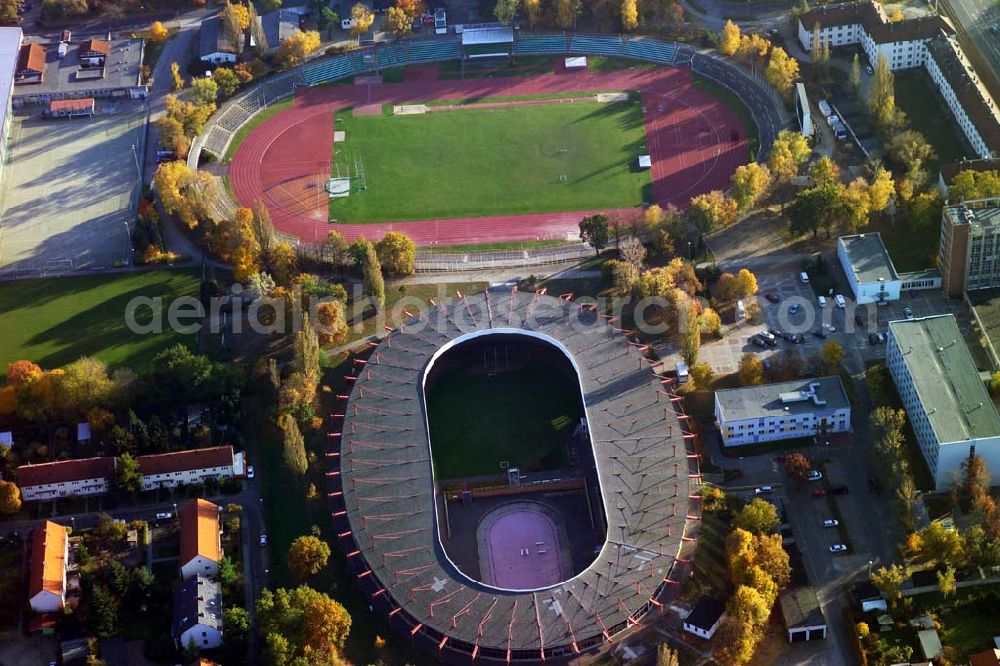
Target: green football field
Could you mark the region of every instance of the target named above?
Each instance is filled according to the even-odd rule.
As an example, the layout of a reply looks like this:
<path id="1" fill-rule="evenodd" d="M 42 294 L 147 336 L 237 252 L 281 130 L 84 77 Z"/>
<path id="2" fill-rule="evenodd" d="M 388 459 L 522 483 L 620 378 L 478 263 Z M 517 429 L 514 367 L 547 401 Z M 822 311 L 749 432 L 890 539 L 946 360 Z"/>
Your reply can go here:
<path id="1" fill-rule="evenodd" d="M 639 101 L 605 104 L 594 102 L 560 103 L 516 107 L 436 111 L 420 115 L 354 117 L 348 110 L 336 114 L 335 130 L 346 132 L 346 142 L 335 144 L 333 175 L 362 170 L 366 189 L 344 198 L 330 199 L 330 217 L 341 222 L 354 223 L 631 207 L 651 199 L 650 173 L 631 168 L 637 156 L 646 152 L 646 138 Z"/>
<path id="2" fill-rule="evenodd" d="M 194 345 L 194 336 L 171 331 L 165 314 L 172 299 L 184 296 L 199 297 L 199 272 L 194 270 L 151 270 L 122 273 L 40 279 L 0 283 L 0 372 L 6 373 L 8 363 L 18 360 L 32 360 L 46 369 L 58 368 L 85 356 L 94 356 L 115 367 L 125 366 L 137 371 L 147 370 L 157 353 L 178 342 Z M 158 307 L 163 314 L 164 333 L 144 335 L 132 332 L 126 322 L 126 308 L 135 297 L 161 298 Z M 141 324 L 151 322 L 152 310 L 146 306 L 136 309 L 136 321 Z"/>
<path id="3" fill-rule="evenodd" d="M 525 472 L 564 467 L 567 463 L 566 445 L 576 424 L 583 415 L 579 386 L 574 380 L 543 364 L 533 364 L 518 370 L 492 375 L 475 372 L 456 371 L 443 376 L 427 392 L 428 419 L 435 472 L 440 479 L 503 473 L 499 462 L 506 461 Z"/>

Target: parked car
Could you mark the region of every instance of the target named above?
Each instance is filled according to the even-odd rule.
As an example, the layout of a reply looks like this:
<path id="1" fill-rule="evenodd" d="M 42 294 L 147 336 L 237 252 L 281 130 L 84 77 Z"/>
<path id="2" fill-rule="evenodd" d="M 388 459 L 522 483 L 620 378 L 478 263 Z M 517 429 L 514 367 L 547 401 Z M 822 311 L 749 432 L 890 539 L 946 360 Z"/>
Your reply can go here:
<path id="1" fill-rule="evenodd" d="M 841 309 L 846 309 L 846 300 L 843 295 L 837 294 L 834 299 L 837 307 Z"/>
<path id="2" fill-rule="evenodd" d="M 811 493 L 812 497 L 817 498 L 821 498 L 826 496 L 825 490 L 821 488 L 816 488 Z"/>
<path id="3" fill-rule="evenodd" d="M 800 333 L 785 333 L 781 336 L 787 341 L 794 344 L 800 344 L 805 342 L 804 336 Z"/>
<path id="4" fill-rule="evenodd" d="M 815 470 L 810 470 L 806 476 L 806 480 L 812 482 L 822 480 L 823 476 L 822 472 Z"/>
<path id="5" fill-rule="evenodd" d="M 173 518 L 173 514 L 170 512 L 159 512 L 155 514 L 155 518 L 157 522 L 162 522 L 171 520 Z"/>
<path id="6" fill-rule="evenodd" d="M 817 297 L 817 303 L 820 308 L 825 308 L 827 304 L 826 298 L 821 295 Z"/>
<path id="7" fill-rule="evenodd" d="M 841 484 L 832 488 L 832 492 L 838 495 L 848 494 L 849 490 L 848 486 Z"/>
<path id="8" fill-rule="evenodd" d="M 253 466 L 249 465 L 247 468 L 247 478 L 250 479 L 254 479 L 255 477 L 255 470 Z"/>
<path id="9" fill-rule="evenodd" d="M 800 304 L 795 303 L 790 306 L 788 310 L 789 314 L 796 314 L 801 308 Z"/>
<path id="10" fill-rule="evenodd" d="M 780 298 L 776 295 L 772 293 L 767 293 L 766 295 L 765 293 L 765 298 L 770 302 L 775 304 L 780 302 Z"/>
<path id="11" fill-rule="evenodd" d="M 763 485 L 765 486 L 760 486 L 754 489 L 754 494 L 757 495 L 769 494 L 769 493 L 773 492 L 773 487 L 769 485 Z"/>
<path id="12" fill-rule="evenodd" d="M 833 325 L 824 323 L 822 326 L 823 329 L 831 333 L 832 333 L 836 332 L 836 328 Z"/>
<path id="13" fill-rule="evenodd" d="M 834 544 L 829 547 L 829 552 L 834 553 L 841 553 L 846 552 L 847 546 L 844 544 L 837 543 L 839 544 Z"/>
<path id="14" fill-rule="evenodd" d="M 262 534 L 260 535 L 260 539 L 259 541 L 261 546 L 266 546 L 268 542 L 268 538 L 266 534 Z"/>
<path id="15" fill-rule="evenodd" d="M 808 284 L 810 280 L 808 274 L 805 272 L 800 272 L 799 277 L 801 283 L 804 284 Z"/>
<path id="16" fill-rule="evenodd" d="M 761 348 L 767 348 L 768 344 L 760 335 L 751 336 L 750 341 L 753 344 Z"/>
<path id="17" fill-rule="evenodd" d="M 876 345 L 885 343 L 885 336 L 880 332 L 875 332 L 869 334 L 868 338 L 871 345 Z"/>
<path id="18" fill-rule="evenodd" d="M 865 326 L 865 321 L 863 317 L 862 318 L 860 314 L 856 314 L 854 317 L 854 321 L 856 325 L 860 328 L 864 328 Z"/>
<path id="19" fill-rule="evenodd" d="M 835 519 L 827 519 L 823 521 L 823 527 L 828 528 L 836 527 L 839 525 L 839 521 Z"/>
<path id="20" fill-rule="evenodd" d="M 869 75 L 873 75 L 874 73 L 874 69 L 871 64 L 867 65 L 866 66 L 866 71 Z"/>
<path id="21" fill-rule="evenodd" d="M 912 310 L 909 306 L 905 306 L 903 312 L 904 316 L 908 319 L 913 319 L 914 317 Z"/>

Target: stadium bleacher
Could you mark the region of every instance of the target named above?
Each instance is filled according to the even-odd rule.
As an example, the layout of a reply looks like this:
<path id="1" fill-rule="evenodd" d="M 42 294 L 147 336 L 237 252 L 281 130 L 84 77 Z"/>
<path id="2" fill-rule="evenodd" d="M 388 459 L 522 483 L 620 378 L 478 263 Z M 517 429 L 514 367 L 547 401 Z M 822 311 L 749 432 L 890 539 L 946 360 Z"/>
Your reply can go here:
<path id="1" fill-rule="evenodd" d="M 357 73 L 361 68 L 354 53 L 335 57 L 308 65 L 303 68 L 302 75 L 306 84 L 312 86 L 339 79 Z"/>
<path id="2" fill-rule="evenodd" d="M 645 60 L 667 64 L 674 64 L 678 49 L 677 44 L 649 38 L 640 38 L 626 40 L 623 51 L 624 55 Z"/>
<path id="3" fill-rule="evenodd" d="M 622 39 L 618 36 L 575 36 L 572 37 L 569 50 L 575 52 L 594 54 L 601 54 L 615 56 L 620 56 L 622 51 Z"/>
<path id="4" fill-rule="evenodd" d="M 451 59 L 455 59 L 460 57 L 460 45 L 458 41 L 424 40 L 414 40 L 409 43 L 409 60 L 412 62 L 422 62 Z"/>
<path id="5" fill-rule="evenodd" d="M 558 54 L 567 52 L 569 39 L 564 35 L 528 35 L 526 36 L 519 36 L 514 43 L 514 50 L 515 54 Z"/>

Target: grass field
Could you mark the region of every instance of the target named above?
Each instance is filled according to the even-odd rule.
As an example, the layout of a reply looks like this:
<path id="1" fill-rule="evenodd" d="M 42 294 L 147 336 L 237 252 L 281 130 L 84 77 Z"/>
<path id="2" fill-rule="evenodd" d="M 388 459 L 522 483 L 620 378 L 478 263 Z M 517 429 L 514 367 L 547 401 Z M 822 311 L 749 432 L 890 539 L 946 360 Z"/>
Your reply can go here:
<path id="1" fill-rule="evenodd" d="M 517 370 L 490 376 L 480 373 L 456 371 L 443 376 L 427 392 L 427 409 L 435 471 L 440 479 L 501 473 L 500 462 L 506 461 L 524 471 L 559 468 L 567 462 L 566 444 L 574 426 L 583 414 L 578 384 L 572 379 L 543 364 L 534 363 Z"/>
<path id="2" fill-rule="evenodd" d="M 5 369 L 10 362 L 17 360 L 31 360 L 48 369 L 63 366 L 85 355 L 97 357 L 114 366 L 126 366 L 138 371 L 148 368 L 154 355 L 176 342 L 193 342 L 192 337 L 168 331 L 158 335 L 138 335 L 128 329 L 125 318 L 126 306 L 135 297 L 163 297 L 165 308 L 171 298 L 199 295 L 199 280 L 196 270 L 157 270 L 66 278 L 56 278 L 0 283 L 0 369 Z M 136 319 L 141 323 L 150 321 L 150 309 L 145 307 L 137 311 Z"/>
<path id="3" fill-rule="evenodd" d="M 921 133 L 933 147 L 937 156 L 929 160 L 925 166 L 929 173 L 937 174 L 940 165 L 958 161 L 967 156 L 958 127 L 951 114 L 932 91 L 934 88 L 928 75 L 921 69 L 916 71 L 896 73 L 894 81 L 895 97 L 898 107 L 905 112 L 911 128 Z"/>
<path id="4" fill-rule="evenodd" d="M 336 129 L 346 131 L 347 141 L 336 146 L 341 169 L 358 159 L 363 164 L 367 188 L 346 198 L 330 200 L 330 218 L 351 223 L 629 207 L 651 199 L 650 173 L 633 171 L 630 164 L 645 148 L 645 134 L 640 104 L 629 102 L 610 104 L 585 102 L 490 109 L 466 109 L 407 116 L 353 116 L 348 112 L 338 113 Z"/>

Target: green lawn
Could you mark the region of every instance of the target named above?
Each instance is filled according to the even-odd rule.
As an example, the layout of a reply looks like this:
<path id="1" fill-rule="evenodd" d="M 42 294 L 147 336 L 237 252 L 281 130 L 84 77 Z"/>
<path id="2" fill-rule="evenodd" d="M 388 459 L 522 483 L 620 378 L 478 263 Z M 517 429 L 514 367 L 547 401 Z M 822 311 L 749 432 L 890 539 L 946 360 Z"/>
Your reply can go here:
<path id="1" fill-rule="evenodd" d="M 921 133 L 934 148 L 937 154 L 936 158 L 929 160 L 925 167 L 930 174 L 937 174 L 940 165 L 958 161 L 967 156 L 958 127 L 952 115 L 933 92 L 933 86 L 929 77 L 923 69 L 896 73 L 894 81 L 896 105 L 905 112 L 911 128 Z"/>
<path id="2" fill-rule="evenodd" d="M 349 224 L 400 220 L 630 207 L 651 199 L 650 173 L 631 170 L 631 163 L 645 148 L 645 133 L 640 105 L 636 102 L 605 104 L 583 102 L 506 108 L 450 110 L 410 116 L 352 116 L 348 111 L 337 114 L 336 129 L 346 131 L 347 142 L 336 144 L 335 168 L 355 170 L 355 160 L 363 166 L 367 190 L 330 202 L 330 217 Z"/>
<path id="3" fill-rule="evenodd" d="M 294 96 L 289 96 L 269 106 L 256 114 L 236 131 L 226 152 L 224 157 L 224 161 L 228 162 L 235 153 L 239 146 L 247 136 L 261 124 L 278 113 L 291 107 L 294 101 Z"/>
<path id="4" fill-rule="evenodd" d="M 494 375 L 487 375 L 472 368 L 452 371 L 439 378 L 435 384 L 427 389 L 427 409 L 435 471 L 439 479 L 501 473 L 500 462 L 506 461 L 524 471 L 559 468 L 567 464 L 566 444 L 583 411 L 579 389 L 575 379 L 544 364 L 532 363 L 520 369 Z"/>
<path id="5" fill-rule="evenodd" d="M 83 356 L 94 356 L 114 366 L 124 366 L 140 371 L 147 369 L 153 357 L 167 347 L 178 342 L 193 343 L 193 337 L 170 331 L 165 313 L 171 299 L 183 296 L 199 297 L 199 278 L 196 270 L 155 270 L 138 272 L 6 282 L 0 284 L 0 369 L 17 360 L 31 360 L 48 369 L 63 366 Z M 126 307 L 136 297 L 162 298 L 163 325 L 164 333 L 144 335 L 133 333 L 126 325 Z M 152 315 L 149 306 L 136 309 L 136 319 L 141 323 L 148 323 Z"/>

